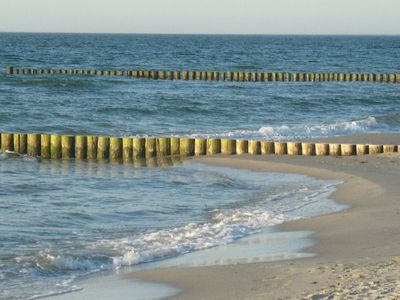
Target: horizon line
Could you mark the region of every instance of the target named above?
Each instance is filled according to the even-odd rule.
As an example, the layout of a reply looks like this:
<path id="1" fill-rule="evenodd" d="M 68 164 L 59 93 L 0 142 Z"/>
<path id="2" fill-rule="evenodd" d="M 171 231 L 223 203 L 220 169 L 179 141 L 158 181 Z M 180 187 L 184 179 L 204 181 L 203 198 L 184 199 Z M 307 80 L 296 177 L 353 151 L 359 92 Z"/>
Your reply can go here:
<path id="1" fill-rule="evenodd" d="M 6 33 L 23 34 L 94 34 L 105 35 L 109 34 L 122 35 L 200 35 L 208 35 L 223 36 L 221 35 L 230 36 L 400 36 L 400 33 L 396 34 L 380 33 L 173 33 L 151 32 L 77 32 L 59 31 L 61 32 L 53 31 L 55 32 L 49 31 L 0 31 L 0 34 Z"/>

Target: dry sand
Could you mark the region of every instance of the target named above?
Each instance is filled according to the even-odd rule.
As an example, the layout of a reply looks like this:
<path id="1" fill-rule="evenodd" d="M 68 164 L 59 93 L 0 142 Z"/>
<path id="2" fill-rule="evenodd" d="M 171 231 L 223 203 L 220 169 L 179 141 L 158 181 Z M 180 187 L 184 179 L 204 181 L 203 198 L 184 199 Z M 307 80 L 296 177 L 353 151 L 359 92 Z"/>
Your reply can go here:
<path id="1" fill-rule="evenodd" d="M 260 171 L 297 173 L 319 178 L 340 179 L 345 181 L 332 196 L 337 202 L 350 204 L 351 208 L 335 214 L 290 222 L 277 226 L 281 231 L 312 230 L 317 244 L 306 251 L 319 254 L 315 257 L 287 261 L 187 268 L 178 268 L 162 269 L 137 273 L 132 276 L 146 280 L 171 284 L 184 290 L 172 299 L 400 299 L 400 153 L 371 156 L 337 157 L 261 156 L 218 156 L 195 159 L 204 163 Z M 381 135 L 352 136 L 351 143 L 400 143 L 400 135 Z M 334 141 L 347 141 L 347 136 Z"/>

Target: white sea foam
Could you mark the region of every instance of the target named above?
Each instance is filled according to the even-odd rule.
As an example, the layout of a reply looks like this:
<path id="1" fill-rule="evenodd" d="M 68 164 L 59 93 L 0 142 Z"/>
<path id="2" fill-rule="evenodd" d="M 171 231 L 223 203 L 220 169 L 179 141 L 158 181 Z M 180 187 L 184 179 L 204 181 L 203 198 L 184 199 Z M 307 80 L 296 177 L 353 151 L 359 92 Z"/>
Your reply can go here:
<path id="1" fill-rule="evenodd" d="M 331 184 L 325 184 L 317 187 L 300 186 L 294 190 L 277 194 L 255 204 L 238 208 L 216 209 L 211 212 L 211 221 L 203 224 L 191 223 L 181 227 L 160 230 L 115 240 L 100 240 L 95 247 L 110 247 L 119 254 L 113 258 L 114 267 L 132 265 L 164 259 L 191 252 L 227 244 L 241 238 L 257 232 L 266 227 L 282 223 L 288 220 L 331 212 L 343 208 L 329 200 L 329 196 L 336 188 Z"/>
<path id="2" fill-rule="evenodd" d="M 275 140 L 287 140 L 306 139 L 344 135 L 366 132 L 370 132 L 379 129 L 380 125 L 375 117 L 371 116 L 362 119 L 326 124 L 317 123 L 307 124 L 286 125 L 272 126 L 264 126 L 256 130 L 236 130 L 217 133 L 192 134 L 191 137 L 215 137 L 238 138 L 258 139 Z"/>

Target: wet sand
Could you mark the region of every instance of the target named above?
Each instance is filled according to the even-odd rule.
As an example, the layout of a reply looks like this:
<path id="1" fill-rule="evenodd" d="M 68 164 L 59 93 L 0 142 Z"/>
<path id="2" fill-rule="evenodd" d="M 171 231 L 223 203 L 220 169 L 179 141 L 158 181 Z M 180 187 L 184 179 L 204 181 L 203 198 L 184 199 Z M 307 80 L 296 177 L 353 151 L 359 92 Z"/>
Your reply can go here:
<path id="1" fill-rule="evenodd" d="M 224 156 L 220 155 L 195 159 L 195 161 L 214 165 L 248 169 L 256 171 L 285 172 L 303 174 L 322 179 L 337 179 L 345 181 L 332 196 L 336 202 L 350 204 L 351 208 L 338 213 L 290 222 L 277 226 L 278 230 L 287 231 L 312 231 L 315 245 L 307 249 L 307 252 L 316 253 L 315 257 L 284 261 L 235 264 L 230 265 L 181 268 L 169 268 L 145 271 L 128 275 L 148 281 L 166 283 L 177 287 L 183 291 L 172 298 L 177 299 L 344 299 L 375 298 L 396 299 L 400 298 L 400 228 L 400 153 L 365 156 L 337 157 L 263 156 Z M 335 142 L 400 144 L 400 134 L 373 134 L 348 137 L 331 138 L 326 141 Z"/>

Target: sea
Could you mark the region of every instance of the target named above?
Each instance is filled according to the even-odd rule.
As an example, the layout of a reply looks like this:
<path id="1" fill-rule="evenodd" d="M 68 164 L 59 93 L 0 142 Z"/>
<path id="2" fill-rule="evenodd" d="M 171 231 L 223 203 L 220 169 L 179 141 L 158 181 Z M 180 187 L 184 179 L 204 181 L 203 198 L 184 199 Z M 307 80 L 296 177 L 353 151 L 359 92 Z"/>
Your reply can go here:
<path id="1" fill-rule="evenodd" d="M 112 272 L 125 267 L 140 266 L 234 243 L 280 223 L 339 211 L 345 207 L 331 200 L 331 196 L 341 182 L 311 178 L 305 175 L 265 173 L 205 165 L 195 161 L 167 161 L 161 164 L 135 165 L 66 161 L 48 161 L 26 156 L 12 156 L 2 153 L 0 157 L 0 299 L 33 299 L 80 290 L 79 280 L 103 272 Z M 251 82 L 150 80 L 118 77 L 50 75 L 7 75 L 2 71 L 0 75 L 0 132 L 38 132 L 68 134 L 130 136 L 175 136 L 253 138 L 271 140 L 298 140 L 374 132 L 398 132 L 400 128 L 400 88 L 399 84 L 359 82 Z M 398 73 L 400 69 L 400 36 L 301 36 L 233 35 L 184 35 L 0 33 L 0 69 L 10 66 L 21 68 L 129 69 L 247 71 L 350 72 Z"/>

